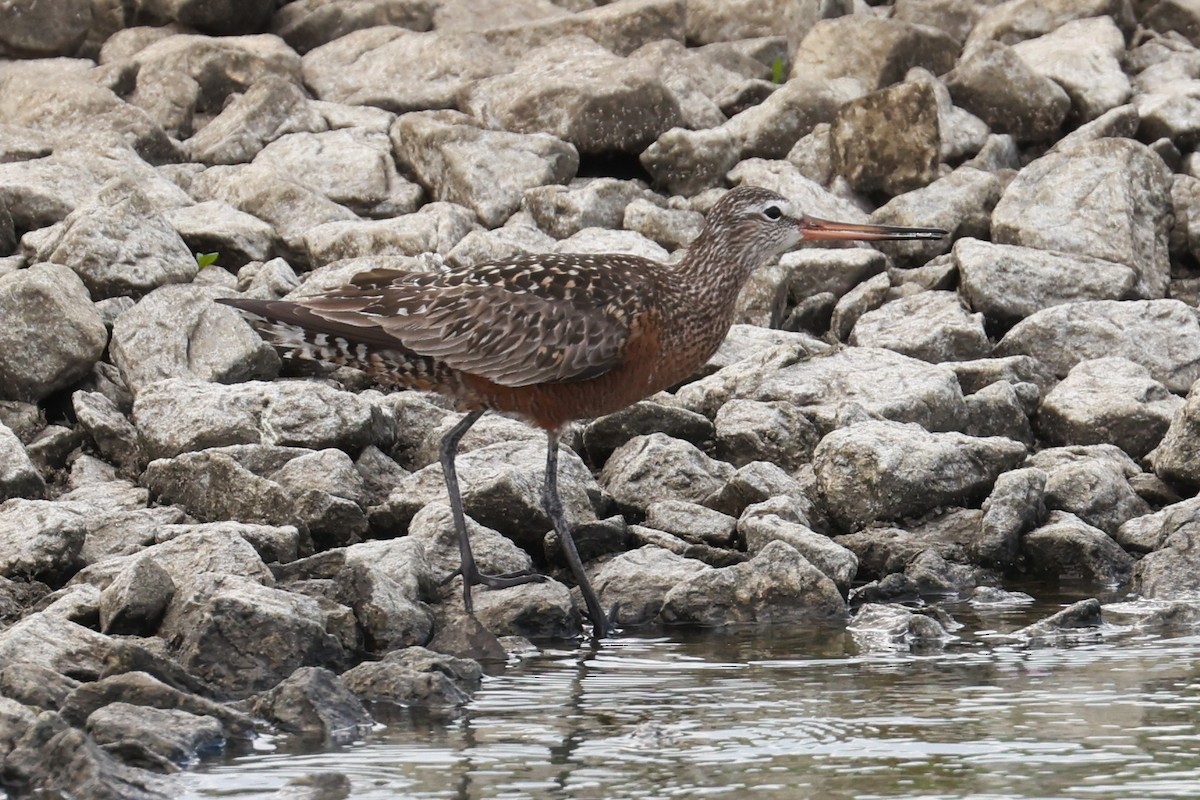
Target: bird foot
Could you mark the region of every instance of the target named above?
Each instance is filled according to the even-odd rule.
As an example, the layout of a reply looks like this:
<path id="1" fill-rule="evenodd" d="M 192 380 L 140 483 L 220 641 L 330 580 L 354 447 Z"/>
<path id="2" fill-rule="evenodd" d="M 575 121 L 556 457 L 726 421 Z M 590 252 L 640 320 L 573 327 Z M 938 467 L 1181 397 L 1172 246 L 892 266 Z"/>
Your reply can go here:
<path id="1" fill-rule="evenodd" d="M 603 614 L 603 618 L 598 625 L 589 612 L 585 610 L 581 612 L 583 617 L 592 625 L 592 637 L 593 641 L 605 638 L 613 634 L 616 630 L 616 617 L 619 609 L 620 603 L 616 602 Z"/>

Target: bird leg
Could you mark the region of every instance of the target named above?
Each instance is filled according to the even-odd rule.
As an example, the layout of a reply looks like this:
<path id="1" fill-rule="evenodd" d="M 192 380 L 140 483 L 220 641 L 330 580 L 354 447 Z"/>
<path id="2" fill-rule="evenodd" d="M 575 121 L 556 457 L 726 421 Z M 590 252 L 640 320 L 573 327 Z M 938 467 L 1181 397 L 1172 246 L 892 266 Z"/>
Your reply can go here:
<path id="1" fill-rule="evenodd" d="M 484 410 L 476 410 L 470 412 L 442 437 L 439 447 L 439 455 L 444 474 L 452 515 L 459 541 L 461 563 L 459 568 L 442 581 L 443 585 L 459 575 L 463 576 L 463 591 L 464 607 L 468 614 L 473 614 L 472 586 L 481 584 L 493 589 L 506 588 L 532 582 L 545 581 L 546 577 L 538 573 L 522 571 L 500 575 L 483 574 L 478 568 L 470 544 L 455 465 L 455 459 L 459 443 L 470 427 L 482 417 Z"/>
<path id="2" fill-rule="evenodd" d="M 555 431 L 547 431 L 548 443 L 545 479 L 543 497 L 544 506 L 560 539 L 565 557 L 569 564 L 585 601 L 593 628 L 592 639 L 600 639 L 609 636 L 611 626 L 608 617 L 603 610 L 597 596 L 586 575 L 572 535 L 566 519 L 557 483 L 559 441 Z"/>

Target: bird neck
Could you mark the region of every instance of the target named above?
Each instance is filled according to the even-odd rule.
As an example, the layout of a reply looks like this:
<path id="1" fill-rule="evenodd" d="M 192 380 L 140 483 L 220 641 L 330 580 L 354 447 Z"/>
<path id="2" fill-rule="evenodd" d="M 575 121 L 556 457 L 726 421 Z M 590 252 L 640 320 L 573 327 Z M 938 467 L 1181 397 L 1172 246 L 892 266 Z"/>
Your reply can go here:
<path id="1" fill-rule="evenodd" d="M 692 244 L 677 268 L 680 286 L 685 288 L 693 303 L 703 308 L 706 313 L 731 319 L 738 295 L 753 272 L 761 264 L 750 254 L 731 239 L 736 238 L 726 229 L 714 231 L 706 228 Z"/>

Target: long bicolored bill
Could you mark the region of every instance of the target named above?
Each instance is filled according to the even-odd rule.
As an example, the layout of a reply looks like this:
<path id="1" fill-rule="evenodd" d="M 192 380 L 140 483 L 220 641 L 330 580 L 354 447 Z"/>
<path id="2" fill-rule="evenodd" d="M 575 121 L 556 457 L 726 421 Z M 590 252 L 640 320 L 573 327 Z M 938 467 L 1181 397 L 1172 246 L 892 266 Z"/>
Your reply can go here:
<path id="1" fill-rule="evenodd" d="M 945 238 L 949 232 L 939 228 L 913 227 L 846 223 L 805 216 L 800 222 L 804 241 L 821 240 L 857 240 L 870 241 L 901 240 L 927 240 Z"/>

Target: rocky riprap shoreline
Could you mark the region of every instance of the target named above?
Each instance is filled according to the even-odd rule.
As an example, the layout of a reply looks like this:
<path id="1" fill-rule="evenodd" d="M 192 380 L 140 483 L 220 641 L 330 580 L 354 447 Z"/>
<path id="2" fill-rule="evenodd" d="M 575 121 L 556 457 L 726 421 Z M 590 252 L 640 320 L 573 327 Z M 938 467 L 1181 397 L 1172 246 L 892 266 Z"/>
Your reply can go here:
<path id="1" fill-rule="evenodd" d="M 279 380 L 281 361 L 219 297 L 306 295 L 378 266 L 425 269 L 534 252 L 625 252 L 676 258 L 724 187 L 743 182 L 774 188 L 817 217 L 948 228 L 947 241 L 798 251 L 758 274 L 741 298 L 741 321 L 706 371 L 684 386 L 569 431 L 562 459 L 564 500 L 598 591 L 619 625 L 781 623 L 851 625 L 892 647 L 946 643 L 952 619 L 901 601 L 950 595 L 1003 604 L 1014 578 L 1062 580 L 1117 605 L 1086 600 L 1014 636 L 1027 642 L 1107 635 L 1115 618 L 1140 630 L 1195 622 L 1200 614 L 1200 324 L 1200 159 L 1200 11 L 1184 0 L 895 0 L 894 6 L 852 2 L 504 0 L 482 12 L 469 0 L 255 1 L 14 1 L 0 33 L 0 235 L 0 693 L 0 782 L 10 793 L 99 798 L 173 797 L 170 773 L 196 754 L 265 729 L 340 742 L 371 722 L 365 702 L 452 709 L 480 684 L 480 665 L 520 648 L 520 638 L 580 636 L 579 605 L 560 581 L 476 593 L 477 624 L 464 615 L 457 582 L 438 586 L 458 561 L 435 445 L 457 416 L 437 397 L 376 392 L 352 371 Z M 483 569 L 565 574 L 540 501 L 542 434 L 510 419 L 487 418 L 466 437 L 459 468 Z M 345 796 L 344 779 L 288 788 L 288 797 Z"/>

